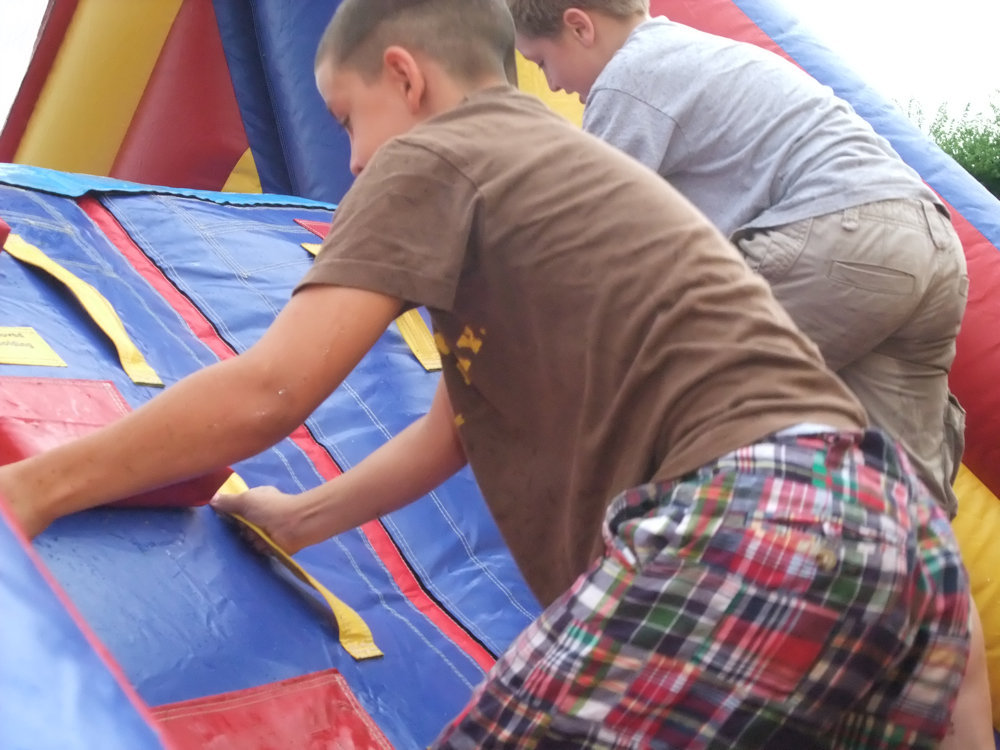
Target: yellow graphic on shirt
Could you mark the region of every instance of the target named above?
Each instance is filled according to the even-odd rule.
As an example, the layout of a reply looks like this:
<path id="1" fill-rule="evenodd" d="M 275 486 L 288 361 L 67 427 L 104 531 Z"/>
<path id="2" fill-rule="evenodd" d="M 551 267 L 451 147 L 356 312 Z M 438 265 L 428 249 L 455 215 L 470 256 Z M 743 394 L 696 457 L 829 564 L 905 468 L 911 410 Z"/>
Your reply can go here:
<path id="1" fill-rule="evenodd" d="M 456 357 L 456 363 L 459 373 L 461 374 L 466 385 L 471 385 L 471 379 L 469 374 L 472 364 L 471 359 L 460 357 Z"/>
<path id="2" fill-rule="evenodd" d="M 480 329 L 478 337 L 470 326 L 465 326 L 455 344 L 455 356 L 456 368 L 461 375 L 466 385 L 471 385 L 471 370 L 473 363 L 473 356 L 479 353 L 484 342 L 481 336 L 485 335 L 485 329 Z M 438 348 L 445 354 L 451 354 L 451 349 L 442 337 L 437 337 Z"/>
<path id="3" fill-rule="evenodd" d="M 463 331 L 456 344 L 456 348 L 471 350 L 474 354 L 478 353 L 482 346 L 483 340 L 476 337 L 470 327 L 466 326 Z"/>
<path id="4" fill-rule="evenodd" d="M 66 363 L 56 352 L 32 327 L 0 327 L 0 364 L 36 366 L 67 367 Z"/>
<path id="5" fill-rule="evenodd" d="M 441 354 L 447 356 L 451 354 L 451 349 L 442 334 L 438 332 L 434 332 L 434 340 L 438 350 Z"/>

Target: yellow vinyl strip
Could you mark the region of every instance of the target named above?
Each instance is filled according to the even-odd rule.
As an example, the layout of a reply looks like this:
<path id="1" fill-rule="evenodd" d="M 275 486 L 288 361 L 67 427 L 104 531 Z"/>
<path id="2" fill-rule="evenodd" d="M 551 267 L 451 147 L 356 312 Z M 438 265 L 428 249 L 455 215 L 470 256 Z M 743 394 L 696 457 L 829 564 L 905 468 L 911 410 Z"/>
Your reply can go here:
<path id="1" fill-rule="evenodd" d="M 137 1 L 80 0 L 34 108 L 14 158 L 15 162 L 67 171 L 103 175 L 109 174 L 183 0 L 153 0 Z"/>
<path id="2" fill-rule="evenodd" d="M 247 193 L 257 194 L 262 193 L 262 187 L 251 149 L 249 147 L 242 156 L 230 174 L 225 184 L 222 188 L 222 192 Z"/>
<path id="3" fill-rule="evenodd" d="M 29 244 L 17 235 L 10 234 L 3 248 L 19 261 L 33 266 L 47 273 L 66 286 L 78 300 L 94 322 L 109 338 L 117 350 L 122 367 L 131 380 L 137 384 L 163 387 L 163 383 L 130 338 L 121 320 L 109 302 L 91 285 L 73 274 L 47 256 L 38 248 Z"/>
<path id="4" fill-rule="evenodd" d="M 440 370 L 442 366 L 440 354 L 435 344 L 433 336 L 429 328 L 417 309 L 413 308 L 404 313 L 396 319 L 397 326 L 402 336 L 415 356 L 424 368 L 428 371 Z"/>
<path id="5" fill-rule="evenodd" d="M 285 552 L 260 528 L 238 514 L 231 514 L 231 518 L 253 532 L 268 545 L 277 560 L 297 578 L 317 591 L 329 607 L 337 624 L 339 640 L 344 649 L 356 660 L 364 660 L 383 656 L 383 652 L 376 646 L 370 629 L 361 617 L 350 607 L 340 600 Z M 246 491 L 248 487 L 241 477 L 234 472 L 218 492 L 225 494 L 236 494 Z"/>

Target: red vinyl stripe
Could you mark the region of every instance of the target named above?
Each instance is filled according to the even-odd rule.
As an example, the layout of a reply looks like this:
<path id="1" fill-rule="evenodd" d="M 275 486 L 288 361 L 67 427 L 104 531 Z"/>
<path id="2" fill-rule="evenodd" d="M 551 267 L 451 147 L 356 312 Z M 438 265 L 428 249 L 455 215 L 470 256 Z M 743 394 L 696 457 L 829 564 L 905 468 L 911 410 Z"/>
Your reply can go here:
<path id="1" fill-rule="evenodd" d="M 331 222 L 320 221 L 304 219 L 295 219 L 295 222 L 304 228 L 310 231 L 321 239 L 324 239 L 329 232 L 331 227 Z"/>
<path id="2" fill-rule="evenodd" d="M 41 92 L 44 87 L 77 7 L 78 0 L 50 0 L 42 21 L 32 58 L 0 136 L 0 162 L 13 162 L 17 151 Z"/>
<path id="3" fill-rule="evenodd" d="M 737 6 L 729 0 L 651 0 L 650 13 L 655 16 L 662 15 L 672 20 L 703 31 L 736 40 L 751 43 L 778 54 L 798 66 L 797 62 L 790 57 L 784 50 Z"/>
<path id="4" fill-rule="evenodd" d="M 233 356 L 234 352 L 221 338 L 210 323 L 190 300 L 181 293 L 177 289 L 162 272 L 138 247 L 113 215 L 96 198 L 85 196 L 76 201 L 81 208 L 129 262 L 171 306 L 182 318 L 197 338 L 210 348 L 213 353 L 221 359 Z"/>
<path id="5" fill-rule="evenodd" d="M 949 205 L 953 223 L 965 249 L 970 286 L 965 316 L 958 336 L 957 351 L 949 379 L 953 392 L 967 410 L 966 445 L 963 462 L 993 494 L 1000 496 L 1000 442 L 996 439 L 1000 430 L 1000 390 L 997 386 L 998 365 L 1000 361 L 997 327 L 1000 322 L 995 290 L 1000 289 L 1000 252 L 979 230 Z"/>
<path id="6" fill-rule="evenodd" d="M 95 198 L 83 197 L 78 200 L 80 206 L 137 271 L 185 321 L 198 338 L 204 343 L 221 359 L 233 357 L 237 354 L 219 335 L 209 321 L 193 303 L 174 286 L 136 244 L 113 215 Z M 495 662 L 494 657 L 459 624 L 425 590 L 381 523 L 377 521 L 371 521 L 360 528 L 399 589 L 415 608 L 437 627 L 441 633 L 467 654 L 486 672 Z M 341 470 L 323 446 L 301 425 L 289 437 L 308 457 L 323 478 L 329 480 L 340 474 Z"/>

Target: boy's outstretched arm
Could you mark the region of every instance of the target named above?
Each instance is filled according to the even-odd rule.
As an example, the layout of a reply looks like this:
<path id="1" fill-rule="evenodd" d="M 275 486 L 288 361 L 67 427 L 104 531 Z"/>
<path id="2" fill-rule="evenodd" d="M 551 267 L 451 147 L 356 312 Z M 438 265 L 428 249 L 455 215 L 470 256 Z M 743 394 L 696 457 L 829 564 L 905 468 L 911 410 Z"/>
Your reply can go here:
<path id="1" fill-rule="evenodd" d="M 218 512 L 237 513 L 261 528 L 287 553 L 293 554 L 306 546 L 319 542 L 397 509 L 426 494 L 465 465 L 466 457 L 459 438 L 450 401 L 442 379 L 439 384 L 429 411 L 354 467 L 325 484 L 296 495 L 285 494 L 272 487 L 259 487 L 239 495 L 219 496 L 211 503 Z"/>
<path id="2" fill-rule="evenodd" d="M 254 455 L 289 434 L 337 387 L 400 311 L 402 301 L 373 292 L 337 286 L 309 286 L 294 295 L 256 345 L 240 355 L 191 374 L 124 418 L 81 439 L 0 469 L 0 489 L 28 537 L 35 535 L 60 516 L 197 475 Z"/>

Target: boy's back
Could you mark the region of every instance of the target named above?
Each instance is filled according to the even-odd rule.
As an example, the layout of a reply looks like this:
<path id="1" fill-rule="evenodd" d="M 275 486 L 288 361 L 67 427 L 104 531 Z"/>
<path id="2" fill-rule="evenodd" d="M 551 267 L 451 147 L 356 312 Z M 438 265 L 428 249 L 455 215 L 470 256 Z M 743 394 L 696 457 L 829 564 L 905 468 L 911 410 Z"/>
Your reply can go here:
<path id="1" fill-rule="evenodd" d="M 936 196 L 869 125 L 824 85 L 770 51 L 657 17 L 638 26 L 601 72 L 588 94 L 583 127 L 656 170 L 700 208 L 727 237 L 738 229 L 773 227 L 879 200 L 906 198 L 936 202 Z"/>
<path id="2" fill-rule="evenodd" d="M 385 145 L 365 169 L 340 208 L 324 250 L 304 283 L 337 283 L 387 293 L 430 307 L 445 361 L 445 377 L 469 460 L 499 525 L 535 593 L 546 603 L 566 588 L 601 550 L 600 521 L 609 498 L 641 482 L 674 478 L 768 434 L 802 422 L 855 430 L 865 422 L 859 405 L 822 365 L 816 348 L 799 335 L 761 280 L 750 273 L 736 251 L 677 193 L 652 172 L 551 114 L 536 100 L 500 86 L 471 96 L 465 103 Z"/>

